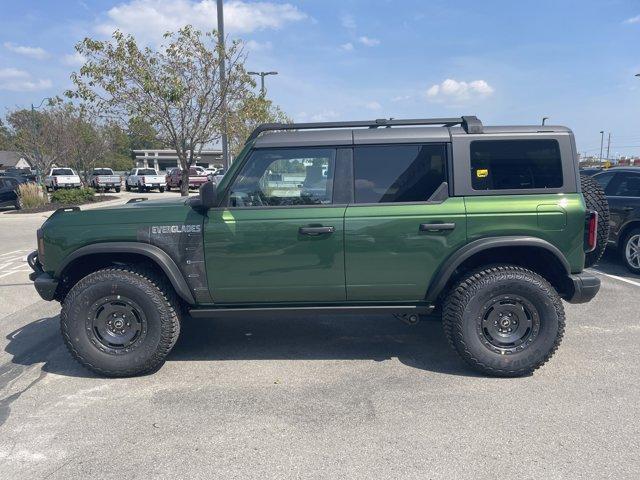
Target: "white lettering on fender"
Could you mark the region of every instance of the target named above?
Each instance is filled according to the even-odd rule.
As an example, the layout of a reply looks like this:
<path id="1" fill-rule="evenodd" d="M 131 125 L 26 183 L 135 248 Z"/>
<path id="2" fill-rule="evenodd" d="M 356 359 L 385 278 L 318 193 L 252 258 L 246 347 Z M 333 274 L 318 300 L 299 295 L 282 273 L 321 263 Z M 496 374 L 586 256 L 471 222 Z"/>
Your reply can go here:
<path id="1" fill-rule="evenodd" d="M 167 225 L 151 226 L 151 234 L 171 234 L 194 233 L 201 233 L 201 225 L 197 224 L 192 225 Z"/>

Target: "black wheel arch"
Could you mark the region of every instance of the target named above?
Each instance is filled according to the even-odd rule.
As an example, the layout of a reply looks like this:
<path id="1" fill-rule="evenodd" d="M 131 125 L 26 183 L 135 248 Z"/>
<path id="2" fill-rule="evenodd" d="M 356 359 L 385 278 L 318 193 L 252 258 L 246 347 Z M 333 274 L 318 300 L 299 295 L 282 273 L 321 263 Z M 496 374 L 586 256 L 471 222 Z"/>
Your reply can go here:
<path id="1" fill-rule="evenodd" d="M 181 271 L 169 254 L 157 246 L 143 243 L 131 242 L 105 242 L 87 245 L 76 250 L 63 259 L 54 274 L 55 278 L 61 279 L 65 278 L 73 267 L 78 262 L 105 255 L 131 255 L 144 257 L 163 272 L 175 290 L 176 294 L 189 305 L 195 305 L 194 297 Z"/>
<path id="2" fill-rule="evenodd" d="M 426 301 L 434 303 L 464 271 L 484 265 L 489 265 L 509 261 L 509 256 L 513 257 L 512 263 L 532 269 L 547 279 L 556 289 L 559 293 L 567 295 L 571 294 L 573 289 L 569 276 L 571 272 L 571 267 L 565 256 L 556 246 L 541 238 L 525 236 L 503 236 L 499 237 L 487 237 L 472 241 L 456 251 L 445 260 L 430 283 L 425 297 Z M 527 261 L 523 261 L 523 257 L 517 254 L 526 251 L 536 250 L 545 257 L 544 271 L 539 271 Z"/>

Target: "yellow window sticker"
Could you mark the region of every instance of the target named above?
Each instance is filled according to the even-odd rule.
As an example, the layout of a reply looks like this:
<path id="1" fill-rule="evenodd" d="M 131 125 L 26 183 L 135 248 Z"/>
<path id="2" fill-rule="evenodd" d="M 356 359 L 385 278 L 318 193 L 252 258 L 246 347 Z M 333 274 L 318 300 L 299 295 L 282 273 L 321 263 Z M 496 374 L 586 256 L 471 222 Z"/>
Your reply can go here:
<path id="1" fill-rule="evenodd" d="M 488 169 L 477 169 L 476 174 L 477 178 L 486 178 L 488 175 Z"/>

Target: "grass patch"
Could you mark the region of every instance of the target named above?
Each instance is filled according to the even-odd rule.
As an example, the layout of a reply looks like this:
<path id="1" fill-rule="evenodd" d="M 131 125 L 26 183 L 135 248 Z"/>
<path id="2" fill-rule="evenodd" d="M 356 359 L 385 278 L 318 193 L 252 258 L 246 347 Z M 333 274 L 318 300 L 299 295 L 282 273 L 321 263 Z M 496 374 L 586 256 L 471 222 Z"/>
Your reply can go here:
<path id="1" fill-rule="evenodd" d="M 48 199 L 41 186 L 34 183 L 25 183 L 18 186 L 18 195 L 20 199 L 21 208 L 36 208 L 48 204 Z"/>
<path id="2" fill-rule="evenodd" d="M 83 187 L 78 189 L 57 190 L 51 194 L 51 202 L 57 204 L 72 205 L 85 203 L 93 201 L 95 193 L 94 189 L 86 187 Z"/>

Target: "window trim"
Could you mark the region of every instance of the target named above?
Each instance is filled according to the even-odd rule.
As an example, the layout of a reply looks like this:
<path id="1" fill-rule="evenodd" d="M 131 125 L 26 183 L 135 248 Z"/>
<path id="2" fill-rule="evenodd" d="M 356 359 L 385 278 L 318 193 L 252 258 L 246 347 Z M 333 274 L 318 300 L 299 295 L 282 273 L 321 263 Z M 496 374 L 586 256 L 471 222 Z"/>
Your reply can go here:
<path id="1" fill-rule="evenodd" d="M 283 146 L 263 148 L 254 148 L 245 157 L 234 173 L 233 177 L 229 180 L 217 208 L 210 209 L 214 211 L 225 210 L 285 209 L 296 208 L 316 208 L 339 207 L 346 207 L 346 204 L 337 204 L 333 203 L 336 193 L 336 188 L 335 175 L 337 168 L 340 146 L 330 145 L 325 146 L 319 145 L 311 146 L 297 146 L 289 147 Z M 230 195 L 232 187 L 245 166 L 251 159 L 256 152 L 275 150 L 308 150 L 311 149 L 334 150 L 334 173 L 331 203 L 323 204 L 301 205 L 272 205 L 252 206 L 246 207 L 229 205 L 230 199 Z"/>
<path id="2" fill-rule="evenodd" d="M 352 149 L 351 163 L 352 181 L 351 185 L 352 193 L 351 197 L 352 201 L 348 207 L 392 206 L 429 205 L 441 204 L 451 196 L 451 184 L 449 174 L 451 166 L 450 160 L 452 157 L 450 154 L 450 142 L 439 142 L 408 142 L 365 144 L 354 145 Z M 430 200 L 403 202 L 378 202 L 356 203 L 355 198 L 355 149 L 359 148 L 374 147 L 423 146 L 435 146 L 443 146 L 444 160 L 444 181 L 448 186 L 448 194 L 446 198 L 434 201 Z M 440 188 L 442 182 L 436 190 Z"/>

